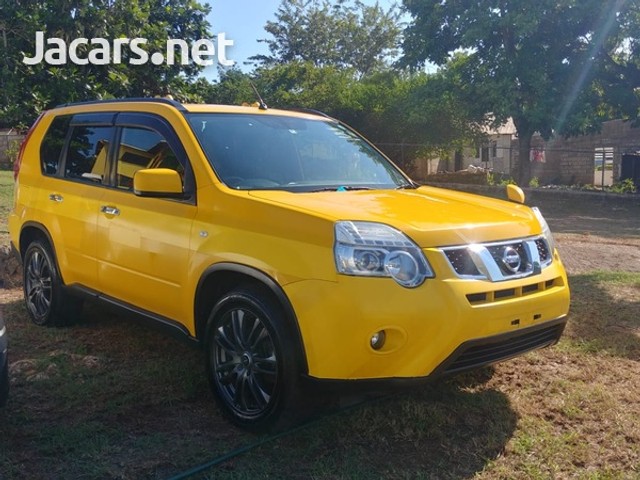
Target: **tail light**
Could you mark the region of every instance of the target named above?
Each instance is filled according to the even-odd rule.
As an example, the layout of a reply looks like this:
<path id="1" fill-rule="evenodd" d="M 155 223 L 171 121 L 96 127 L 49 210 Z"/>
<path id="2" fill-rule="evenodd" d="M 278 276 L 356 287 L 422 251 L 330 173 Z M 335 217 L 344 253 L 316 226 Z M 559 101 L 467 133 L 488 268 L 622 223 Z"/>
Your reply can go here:
<path id="1" fill-rule="evenodd" d="M 14 162 L 13 167 L 14 181 L 17 181 L 18 176 L 21 164 L 25 149 L 30 137 L 35 129 L 36 126 L 41 119 L 45 112 L 42 112 L 38 117 L 31 127 L 28 131 L 20 146 L 17 158 Z"/>

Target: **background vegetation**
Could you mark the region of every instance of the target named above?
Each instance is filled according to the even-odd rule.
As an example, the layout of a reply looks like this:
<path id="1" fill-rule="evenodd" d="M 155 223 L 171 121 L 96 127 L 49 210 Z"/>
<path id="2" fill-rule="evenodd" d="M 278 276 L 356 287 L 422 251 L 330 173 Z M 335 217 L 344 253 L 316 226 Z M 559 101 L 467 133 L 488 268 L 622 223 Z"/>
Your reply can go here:
<path id="1" fill-rule="evenodd" d="M 479 138 L 485 125 L 497 125 L 513 117 L 520 140 L 521 155 L 528 154 L 532 133 L 571 135 L 596 130 L 602 121 L 620 117 L 637 120 L 640 102 L 640 3 L 626 0 L 518 0 L 453 2 L 433 0 L 404 0 L 401 6 L 386 11 L 377 5 L 367 6 L 356 0 L 283 0 L 274 20 L 265 24 L 265 40 L 270 54 L 256 57 L 249 73 L 234 69 L 221 71 L 218 82 L 199 78 L 200 66 L 108 65 L 25 66 L 22 55 L 34 53 L 35 30 L 67 40 L 80 37 L 148 37 L 150 51 L 154 51 L 168 38 L 181 38 L 188 41 L 212 37 L 206 17 L 210 7 L 196 0 L 43 0 L 1 0 L 0 13 L 0 127 L 28 127 L 42 109 L 58 104 L 88 99 L 133 96 L 173 95 L 177 100 L 219 103 L 252 103 L 256 99 L 248 81 L 254 82 L 270 106 L 318 108 L 351 123 L 401 162 L 427 151 L 452 151 Z M 524 162 L 518 183 L 529 183 L 528 163 Z M 423 66 L 427 60 L 440 67 L 435 73 L 425 73 Z"/>

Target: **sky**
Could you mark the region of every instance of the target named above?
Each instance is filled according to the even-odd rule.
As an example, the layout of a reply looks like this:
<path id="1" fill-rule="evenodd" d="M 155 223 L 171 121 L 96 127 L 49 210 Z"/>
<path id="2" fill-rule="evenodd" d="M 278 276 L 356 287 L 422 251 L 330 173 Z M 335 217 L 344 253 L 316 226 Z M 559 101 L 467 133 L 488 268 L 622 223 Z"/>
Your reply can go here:
<path id="1" fill-rule="evenodd" d="M 268 20 L 275 20 L 275 14 L 282 0 L 211 0 L 202 3 L 209 3 L 211 10 L 208 19 L 211 25 L 211 30 L 215 35 L 222 32 L 226 33 L 226 38 L 234 41 L 233 47 L 227 48 L 227 58 L 235 61 L 237 66 L 244 71 L 249 71 L 252 67 L 244 65 L 248 58 L 257 54 L 268 54 L 267 44 L 257 42 L 258 40 L 268 38 L 268 33 L 263 29 Z M 217 78 L 216 66 L 206 68 L 204 73 L 207 78 Z M 378 4 L 387 11 L 395 2 L 391 0 L 378 0 Z M 363 4 L 374 5 L 377 0 L 363 0 Z"/>

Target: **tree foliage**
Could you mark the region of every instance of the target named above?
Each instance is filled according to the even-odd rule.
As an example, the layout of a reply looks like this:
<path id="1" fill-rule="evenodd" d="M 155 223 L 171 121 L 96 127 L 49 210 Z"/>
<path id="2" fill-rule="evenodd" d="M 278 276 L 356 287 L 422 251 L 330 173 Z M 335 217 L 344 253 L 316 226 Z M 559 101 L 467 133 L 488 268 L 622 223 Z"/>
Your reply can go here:
<path id="1" fill-rule="evenodd" d="M 235 70 L 224 71 L 219 82 L 211 88 L 205 100 L 211 103 L 250 104 L 257 100 L 251 85 L 252 81 L 268 105 L 277 108 L 305 108 L 319 110 L 346 122 L 372 140 L 393 159 L 408 169 L 414 157 L 431 152 L 455 149 L 482 136 L 484 113 L 473 108 L 465 101 L 457 64 L 435 75 L 419 74 L 408 75 L 392 70 L 380 71 L 362 78 L 356 78 L 352 69 L 343 69 L 332 65 L 316 67 L 312 62 L 294 62 L 259 68 L 251 75 Z"/>
<path id="2" fill-rule="evenodd" d="M 33 55 L 35 31 L 45 31 L 45 37 L 61 37 L 68 43 L 75 38 L 148 38 L 148 52 L 161 51 L 167 38 L 179 38 L 189 41 L 209 37 L 205 17 L 207 9 L 194 0 L 144 0 L 136 3 L 117 0 L 0 0 L 0 49 L 7 54 L 0 58 L 0 126 L 28 125 L 41 110 L 57 104 L 88 99 L 172 94 L 175 98 L 185 101 L 232 104 L 253 103 L 257 100 L 251 82 L 255 85 L 270 107 L 318 109 L 349 123 L 375 142 L 396 161 L 408 165 L 412 159 L 427 152 L 455 149 L 481 136 L 486 111 L 467 80 L 476 74 L 473 56 L 461 54 L 452 57 L 441 71 L 435 74 L 413 73 L 396 68 L 391 62 L 397 54 L 401 35 L 398 9 L 385 11 L 377 5 L 367 6 L 356 0 L 342 0 L 332 3 L 325 0 L 284 0 L 277 12 L 276 21 L 268 23 L 266 29 L 273 38 L 267 41 L 271 54 L 262 58 L 251 74 L 235 69 L 221 71 L 219 80 L 213 83 L 198 76 L 200 69 L 197 65 L 131 65 L 126 63 L 102 65 L 24 65 L 22 55 Z"/>
<path id="3" fill-rule="evenodd" d="M 572 134 L 596 128 L 604 117 L 602 109 L 603 91 L 598 81 L 602 72 L 603 60 L 622 47 L 623 34 L 620 29 L 620 20 L 627 17 L 631 3 L 620 0 L 491 0 L 404 0 L 404 5 L 413 18 L 405 33 L 403 62 L 414 67 L 427 60 L 443 65 L 454 51 L 465 51 L 468 57 L 465 66 L 464 82 L 485 110 L 492 113 L 495 123 L 501 123 L 511 116 L 517 129 L 520 142 L 520 182 L 528 181 L 531 136 L 537 131 L 547 138 L 553 133 Z M 629 88 L 624 83 L 616 82 L 614 88 Z"/>
<path id="4" fill-rule="evenodd" d="M 640 2 L 629 2 L 627 6 L 616 19 L 616 28 L 608 39 L 601 60 L 603 68 L 603 72 L 599 80 L 605 104 L 612 109 L 613 115 L 634 120 L 636 124 L 640 123 Z M 621 84 L 628 88 L 620 88 Z"/>
<path id="5" fill-rule="evenodd" d="M 283 0 L 276 13 L 276 21 L 268 21 L 264 29 L 273 37 L 262 41 L 268 45 L 271 54 L 252 57 L 263 66 L 278 64 L 285 64 L 296 61 L 309 62 L 317 67 L 332 66 L 352 69 L 362 77 L 386 66 L 391 58 L 397 55 L 400 39 L 399 13 L 394 6 L 385 12 L 378 4 L 369 7 L 357 0 L 351 2 L 344 0 L 333 2 L 326 0 Z"/>
<path id="6" fill-rule="evenodd" d="M 201 69 L 199 65 L 163 64 L 129 65 L 123 48 L 123 63 L 103 65 L 76 65 L 70 62 L 65 65 L 53 66 L 47 64 L 27 65 L 23 62 L 23 55 L 31 56 L 35 51 L 35 31 L 44 31 L 44 38 L 61 37 L 67 44 L 75 38 L 147 38 L 146 49 L 150 52 L 164 52 L 167 38 L 180 38 L 189 42 L 202 38 L 208 38 L 207 8 L 194 0 L 145 0 L 134 2 L 123 0 L 1 0 L 0 10 L 0 126 L 28 125 L 42 109 L 61 103 L 106 97 L 147 96 L 170 93 L 178 97 L 185 96 L 191 91 L 190 84 Z"/>

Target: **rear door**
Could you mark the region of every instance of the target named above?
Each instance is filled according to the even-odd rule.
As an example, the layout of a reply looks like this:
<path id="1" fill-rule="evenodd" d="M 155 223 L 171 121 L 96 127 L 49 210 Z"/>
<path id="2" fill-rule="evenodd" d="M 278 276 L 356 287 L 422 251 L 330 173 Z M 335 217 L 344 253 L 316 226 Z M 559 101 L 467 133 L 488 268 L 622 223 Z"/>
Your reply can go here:
<path id="1" fill-rule="evenodd" d="M 172 320 L 180 320 L 189 314 L 187 306 L 192 304 L 185 287 L 190 256 L 190 239 L 192 223 L 197 210 L 193 174 L 183 147 L 171 126 L 162 118 L 148 114 L 122 113 L 116 119 L 118 141 L 110 174 L 111 186 L 101 198 L 98 217 L 97 244 L 98 272 L 100 290 L 105 294 L 127 304 Z M 181 200 L 135 196 L 132 189 L 134 172 L 144 168 L 171 168 L 181 173 L 186 198 Z"/>
<path id="2" fill-rule="evenodd" d="M 100 200 L 106 189 L 105 183 L 109 181 L 107 168 L 115 133 L 114 114 L 79 114 L 55 117 L 43 140 L 40 151 L 43 180 L 38 190 L 40 197 L 37 201 L 41 215 L 41 222 L 47 227 L 52 239 L 64 282 L 68 284 L 80 284 L 95 289 L 97 284 L 96 238 L 97 216 Z"/>

